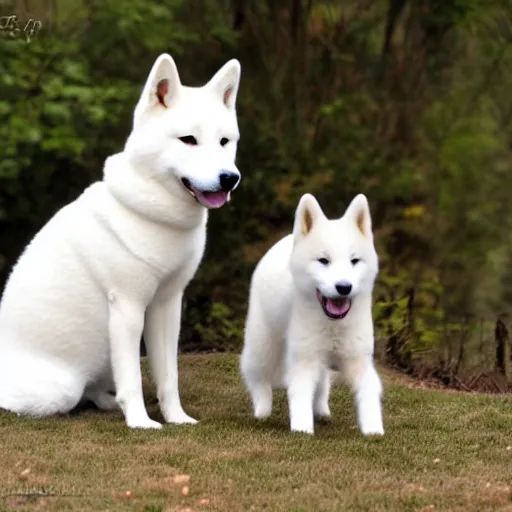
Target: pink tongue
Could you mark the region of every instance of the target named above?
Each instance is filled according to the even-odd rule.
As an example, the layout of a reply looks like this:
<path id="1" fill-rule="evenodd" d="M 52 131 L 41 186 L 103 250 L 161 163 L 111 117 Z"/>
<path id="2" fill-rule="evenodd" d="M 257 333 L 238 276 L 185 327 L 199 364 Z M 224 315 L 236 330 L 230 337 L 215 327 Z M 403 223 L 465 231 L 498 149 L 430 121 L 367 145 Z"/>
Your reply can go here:
<path id="1" fill-rule="evenodd" d="M 196 191 L 196 196 L 200 203 L 204 206 L 208 208 L 218 208 L 223 206 L 227 201 L 228 193 L 223 191 L 217 192 L 200 192 Z"/>
<path id="2" fill-rule="evenodd" d="M 349 311 L 350 307 L 350 301 L 347 299 L 327 299 L 325 306 L 327 311 L 331 314 L 336 316 L 345 314 Z"/>

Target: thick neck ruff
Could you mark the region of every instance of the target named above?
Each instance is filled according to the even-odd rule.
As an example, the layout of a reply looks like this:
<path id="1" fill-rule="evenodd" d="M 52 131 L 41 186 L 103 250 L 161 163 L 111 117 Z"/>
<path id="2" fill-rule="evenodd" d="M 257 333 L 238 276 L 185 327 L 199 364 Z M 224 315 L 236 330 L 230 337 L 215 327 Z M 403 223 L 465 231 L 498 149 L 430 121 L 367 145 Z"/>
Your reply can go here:
<path id="1" fill-rule="evenodd" d="M 174 194 L 157 181 L 150 172 L 138 172 L 128 159 L 125 153 L 121 152 L 107 158 L 104 167 L 103 180 L 111 194 L 126 207 L 156 223 L 167 224 L 175 228 L 185 230 L 192 229 L 206 223 L 207 217 L 207 209 L 200 205 L 185 191 L 179 190 Z M 182 186 L 177 183 L 178 187 Z"/>

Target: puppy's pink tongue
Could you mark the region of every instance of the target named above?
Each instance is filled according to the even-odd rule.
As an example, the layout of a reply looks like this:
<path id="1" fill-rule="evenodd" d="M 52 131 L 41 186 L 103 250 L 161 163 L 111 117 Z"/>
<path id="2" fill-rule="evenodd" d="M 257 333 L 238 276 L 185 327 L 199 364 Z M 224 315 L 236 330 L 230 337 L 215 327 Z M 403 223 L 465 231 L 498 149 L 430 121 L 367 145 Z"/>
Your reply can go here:
<path id="1" fill-rule="evenodd" d="M 228 193 L 223 191 L 217 192 L 200 192 L 196 191 L 196 196 L 200 203 L 207 208 L 213 209 L 222 207 L 227 201 Z"/>
<path id="2" fill-rule="evenodd" d="M 327 311 L 331 314 L 335 316 L 344 315 L 349 311 L 350 307 L 350 301 L 347 299 L 334 299 L 328 298 L 325 305 Z"/>

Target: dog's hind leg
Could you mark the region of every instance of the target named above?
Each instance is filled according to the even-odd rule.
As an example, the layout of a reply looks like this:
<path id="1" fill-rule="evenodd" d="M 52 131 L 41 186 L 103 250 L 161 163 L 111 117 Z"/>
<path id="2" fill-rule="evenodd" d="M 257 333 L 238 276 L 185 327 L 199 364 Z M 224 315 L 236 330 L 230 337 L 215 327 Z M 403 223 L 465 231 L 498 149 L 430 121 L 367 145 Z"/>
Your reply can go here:
<path id="1" fill-rule="evenodd" d="M 100 379 L 97 383 L 88 386 L 85 390 L 83 399 L 92 401 L 100 410 L 110 411 L 117 409 L 119 405 L 116 400 L 115 395 L 115 387 L 110 370 L 107 376 Z"/>
<path id="2" fill-rule="evenodd" d="M 92 401 L 100 410 L 109 411 L 117 409 L 119 406 L 117 403 L 115 396 L 108 391 L 103 388 L 95 387 L 91 387 L 86 390 L 84 394 L 84 399 Z"/>
<path id="3" fill-rule="evenodd" d="M 316 417 L 329 418 L 331 415 L 329 405 L 329 397 L 332 379 L 330 370 L 326 370 L 324 374 L 320 378 L 317 384 L 314 397 L 314 413 Z"/>
<path id="4" fill-rule="evenodd" d="M 240 361 L 240 369 L 243 380 L 250 395 L 255 418 L 264 419 L 271 415 L 273 399 L 273 384 L 275 380 L 281 384 L 283 380 L 283 375 L 277 375 L 277 369 L 282 366 L 280 347 L 280 343 L 273 343 L 269 336 L 268 329 L 264 328 L 263 320 L 259 321 L 253 316 L 249 315 L 245 331 L 245 342 Z"/>
<path id="5" fill-rule="evenodd" d="M 91 400 L 100 410 L 109 411 L 115 410 L 119 407 L 116 400 L 114 396 L 107 391 L 102 390 L 98 390 L 94 391 L 90 390 L 84 396 L 84 398 Z"/>
<path id="6" fill-rule="evenodd" d="M 270 416 L 272 411 L 272 403 L 273 399 L 272 394 L 272 388 L 271 381 L 265 378 L 264 374 L 256 371 L 254 367 L 249 369 L 249 368 L 242 366 L 242 375 L 251 398 L 254 414 L 257 419 L 264 419 Z"/>
<path id="7" fill-rule="evenodd" d="M 84 392 L 85 382 L 80 374 L 60 361 L 25 353 L 9 353 L 0 355 L 0 408 L 20 414 L 36 417 L 67 413 L 73 409 L 79 402 Z"/>

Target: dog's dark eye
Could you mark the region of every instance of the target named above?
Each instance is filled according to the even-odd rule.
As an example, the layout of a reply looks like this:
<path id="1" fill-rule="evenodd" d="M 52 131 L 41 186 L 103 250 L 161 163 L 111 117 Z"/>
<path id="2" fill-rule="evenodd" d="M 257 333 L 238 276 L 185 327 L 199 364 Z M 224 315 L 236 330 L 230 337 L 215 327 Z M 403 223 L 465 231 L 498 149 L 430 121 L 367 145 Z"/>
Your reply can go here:
<path id="1" fill-rule="evenodd" d="M 318 261 L 320 263 L 323 265 L 327 265 L 329 264 L 329 260 L 326 258 L 319 258 Z"/>
<path id="2" fill-rule="evenodd" d="M 224 137 L 220 140 L 220 145 L 223 146 L 225 146 L 229 141 L 230 140 Z"/>
<path id="3" fill-rule="evenodd" d="M 353 258 L 352 260 L 351 258 L 351 264 L 354 266 L 361 260 L 357 258 Z"/>
<path id="4" fill-rule="evenodd" d="M 179 140 L 188 145 L 197 145 L 197 141 L 195 137 L 190 135 L 188 136 L 184 136 L 179 138 Z"/>

